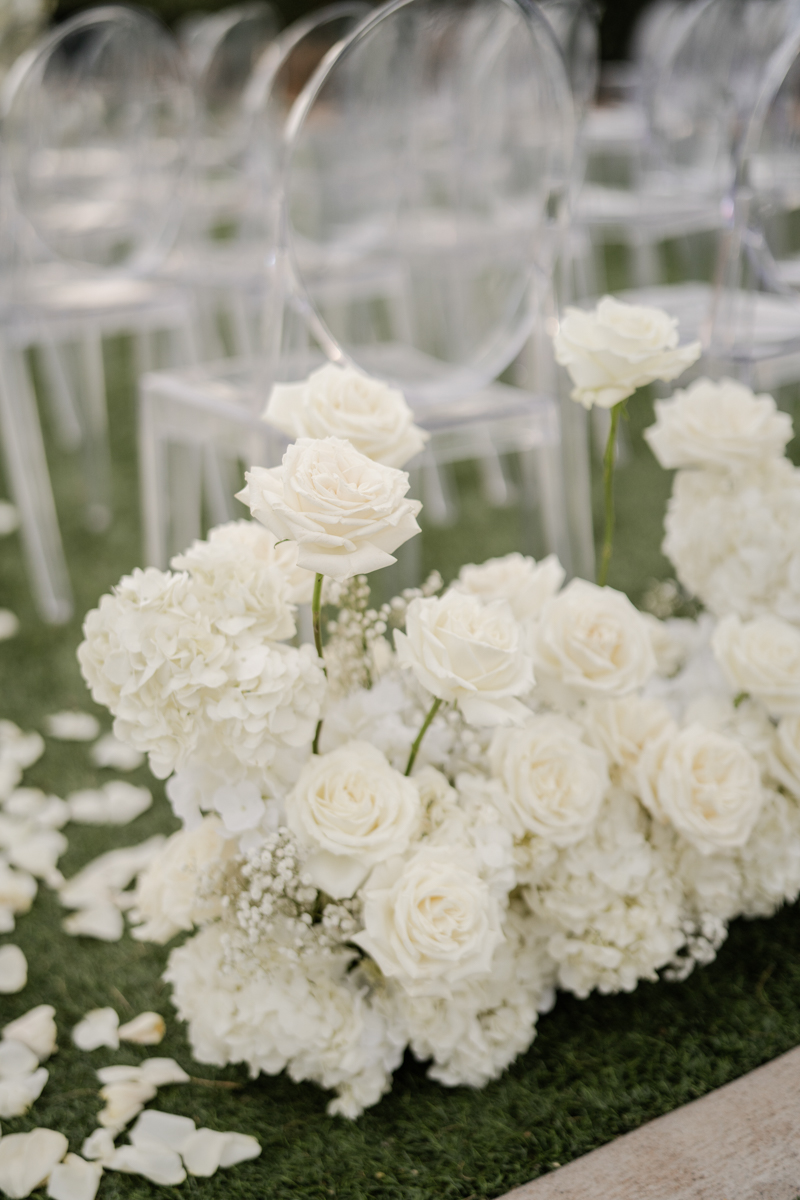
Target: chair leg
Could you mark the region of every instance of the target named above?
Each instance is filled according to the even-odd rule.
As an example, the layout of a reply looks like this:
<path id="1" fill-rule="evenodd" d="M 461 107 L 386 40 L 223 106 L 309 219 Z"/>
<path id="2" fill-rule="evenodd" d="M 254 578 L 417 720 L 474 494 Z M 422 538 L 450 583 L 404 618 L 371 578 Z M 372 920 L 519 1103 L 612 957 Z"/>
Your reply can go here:
<path id="1" fill-rule="evenodd" d="M 47 400 L 50 410 L 56 438 L 61 448 L 67 451 L 75 451 L 83 442 L 83 434 L 80 417 L 61 349 L 46 333 L 38 344 Z"/>
<path id="2" fill-rule="evenodd" d="M 140 492 L 144 546 L 144 561 L 146 566 L 154 566 L 163 570 L 168 566 L 169 552 L 169 518 L 167 500 L 166 443 L 161 439 L 158 417 L 158 397 L 150 395 L 144 385 L 140 384 L 138 410 Z"/>
<path id="3" fill-rule="evenodd" d="M 111 466 L 102 339 L 101 331 L 86 329 L 77 343 L 77 363 L 80 382 L 78 394 L 83 406 L 84 434 L 85 475 L 87 494 L 86 525 L 93 532 L 101 532 L 109 526 L 112 514 L 111 493 Z"/>
<path id="4" fill-rule="evenodd" d="M 49 624 L 62 624 L 69 620 L 73 611 L 73 598 L 56 513 L 34 392 L 22 352 L 0 342 L 0 428 L 5 464 L 12 496 L 19 510 L 23 545 L 28 564 L 35 603 L 42 619 Z"/>

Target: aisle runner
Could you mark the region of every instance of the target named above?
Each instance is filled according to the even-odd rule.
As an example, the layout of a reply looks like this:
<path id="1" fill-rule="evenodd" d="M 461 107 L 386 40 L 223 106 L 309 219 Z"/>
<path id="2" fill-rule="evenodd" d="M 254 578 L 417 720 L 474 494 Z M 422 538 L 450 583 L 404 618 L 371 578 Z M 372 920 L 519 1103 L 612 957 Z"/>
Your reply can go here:
<path id="1" fill-rule="evenodd" d="M 800 1195 L 800 1047 L 710 1094 L 644 1126 L 550 1174 L 509 1193 L 500 1200 L 796 1200 Z"/>

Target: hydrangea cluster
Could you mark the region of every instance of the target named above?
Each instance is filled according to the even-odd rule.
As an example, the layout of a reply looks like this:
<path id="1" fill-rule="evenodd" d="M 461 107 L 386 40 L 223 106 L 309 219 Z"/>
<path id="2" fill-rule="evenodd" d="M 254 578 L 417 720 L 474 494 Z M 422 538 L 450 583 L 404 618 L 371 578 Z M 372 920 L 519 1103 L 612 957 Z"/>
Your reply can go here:
<path id="1" fill-rule="evenodd" d="M 149 752 L 183 823 L 140 876 L 133 915 L 141 938 L 165 942 L 182 930 L 191 934 L 170 956 L 166 977 L 198 1060 L 310 1080 L 334 1092 L 328 1112 L 353 1118 L 381 1098 L 407 1047 L 445 1085 L 484 1086 L 529 1047 L 559 988 L 576 996 L 634 990 L 640 980 L 679 979 L 713 959 L 734 917 L 767 915 L 800 894 L 800 633 L 779 610 L 781 589 L 764 590 L 765 611 L 748 608 L 694 621 L 663 621 L 639 612 L 620 592 L 565 576 L 553 557 L 539 563 L 518 554 L 467 566 L 447 589 L 437 577 L 423 588 L 372 608 L 354 526 L 339 519 L 371 505 L 364 538 L 409 517 L 401 473 L 369 470 L 348 451 L 299 442 L 253 503 L 268 526 L 278 484 L 314 527 L 314 562 L 333 562 L 324 590 L 321 570 L 312 593 L 325 602 L 327 684 L 314 650 L 291 643 L 298 560 L 256 525 L 225 526 L 175 561 L 175 573 L 144 572 L 125 580 L 88 618 L 81 660 L 96 697 L 113 709 L 117 736 Z M 700 417 L 729 421 L 719 440 L 689 412 L 683 427 L 672 409 L 667 443 L 689 472 L 723 486 L 765 466 L 753 447 L 772 455 L 786 441 L 784 423 L 762 398 L 718 395 L 712 384 Z M 747 557 L 748 547 L 731 529 L 731 564 Z M 749 446 L 736 450 L 737 427 Z"/>

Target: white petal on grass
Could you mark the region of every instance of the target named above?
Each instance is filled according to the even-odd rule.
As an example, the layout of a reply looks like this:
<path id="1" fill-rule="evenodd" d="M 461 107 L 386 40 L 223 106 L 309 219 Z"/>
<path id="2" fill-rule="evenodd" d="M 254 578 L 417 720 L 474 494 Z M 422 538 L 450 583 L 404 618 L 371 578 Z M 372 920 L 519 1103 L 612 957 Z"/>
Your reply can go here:
<path id="1" fill-rule="evenodd" d="M 47 1195 L 54 1200 L 94 1200 L 103 1174 L 103 1166 L 98 1162 L 89 1162 L 77 1155 L 68 1152 L 63 1162 L 55 1165 L 50 1174 L 47 1187 Z"/>
<path id="2" fill-rule="evenodd" d="M 57 1031 L 54 1019 L 55 1009 L 52 1005 L 43 1004 L 35 1007 L 2 1028 L 2 1037 L 17 1040 L 30 1048 L 37 1056 L 40 1062 L 48 1058 L 57 1048 Z"/>
<path id="3" fill-rule="evenodd" d="M 37 1069 L 39 1061 L 37 1055 L 27 1046 L 20 1041 L 12 1038 L 3 1038 L 0 1042 L 0 1080 L 11 1079 L 31 1074 Z"/>
<path id="4" fill-rule="evenodd" d="M 106 1107 L 97 1114 L 98 1124 L 118 1134 L 143 1109 L 144 1105 L 156 1095 L 156 1086 L 140 1080 L 107 1084 L 100 1090 L 100 1096 L 106 1103 Z"/>
<path id="5" fill-rule="evenodd" d="M 65 932 L 73 936 L 85 936 L 106 941 L 119 941 L 124 931 L 124 922 L 121 912 L 110 902 L 89 908 L 81 909 L 64 919 L 62 923 Z"/>
<path id="6" fill-rule="evenodd" d="M 119 1040 L 145 1045 L 156 1045 L 162 1041 L 166 1031 L 166 1027 L 163 1017 L 159 1014 L 149 1011 L 138 1015 L 129 1022 L 119 1028 Z"/>
<path id="7" fill-rule="evenodd" d="M 14 931 L 15 925 L 14 912 L 12 908 L 4 904 L 0 904 L 0 934 L 6 934 Z"/>
<path id="8" fill-rule="evenodd" d="M 16 506 L 9 501 L 0 501 L 0 537 L 6 536 L 12 533 L 18 529 L 20 522 L 19 512 Z"/>
<path id="9" fill-rule="evenodd" d="M 223 1152 L 226 1148 L 228 1135 L 204 1128 L 196 1131 L 179 1148 L 187 1171 L 191 1176 L 210 1177 L 219 1169 Z"/>
<path id="10" fill-rule="evenodd" d="M 145 1109 L 129 1132 L 131 1143 L 138 1146 L 153 1145 L 162 1145 L 167 1148 L 173 1149 L 182 1154 L 184 1142 L 196 1133 L 196 1126 L 191 1118 L 154 1109 Z"/>
<path id="11" fill-rule="evenodd" d="M 74 822 L 90 824 L 126 824 L 134 820 L 152 805 L 152 795 L 148 788 L 135 786 L 123 780 L 115 780 L 107 783 L 100 789 L 86 789 L 72 793 L 67 797 L 71 818 Z"/>
<path id="12" fill-rule="evenodd" d="M 261 1145 L 255 1137 L 235 1132 L 231 1132 L 226 1135 L 227 1142 L 222 1154 L 220 1165 L 223 1169 L 231 1167 L 243 1162 L 259 1157 L 261 1153 Z"/>
<path id="13" fill-rule="evenodd" d="M 41 828 L 48 829 L 61 829 L 70 818 L 69 806 L 57 796 L 49 794 L 38 788 L 19 787 L 14 790 L 2 805 L 4 813 L 20 820 L 28 821 Z"/>
<path id="14" fill-rule="evenodd" d="M 189 1083 L 190 1077 L 172 1058 L 159 1058 L 153 1057 L 145 1060 L 141 1065 L 141 1077 L 143 1081 L 158 1087 L 171 1084 Z"/>
<path id="15" fill-rule="evenodd" d="M 156 835 L 139 844 L 107 852 L 87 864 L 79 873 L 68 880 L 60 889 L 61 904 L 68 908 L 84 908 L 93 906 L 102 900 L 110 901 L 115 893 L 128 887 L 138 873 L 142 871 L 161 849 L 167 839 L 162 835 Z"/>
<path id="16" fill-rule="evenodd" d="M 94 741 L 99 736 L 100 730 L 99 723 L 95 717 L 89 713 L 77 711 L 62 711 L 48 715 L 45 719 L 45 731 L 48 736 L 58 740 L 83 742 L 88 741 Z"/>
<path id="17" fill-rule="evenodd" d="M 89 1011 L 79 1023 L 72 1029 L 72 1039 L 76 1046 L 83 1051 L 92 1051 L 102 1046 L 117 1049 L 119 1045 L 119 1017 L 115 1010 L 109 1006 Z"/>
<path id="18" fill-rule="evenodd" d="M 35 879 L 30 873 L 13 869 L 6 862 L 0 862 L 0 906 L 10 909 L 14 913 L 22 914 L 28 912 L 36 895 L 38 886 Z"/>
<path id="19" fill-rule="evenodd" d="M 46 1181 L 55 1165 L 62 1160 L 68 1149 L 68 1140 L 61 1132 L 38 1127 L 30 1132 L 7 1135 L 0 1139 L 0 1189 L 12 1200 L 21 1200 Z"/>
<path id="20" fill-rule="evenodd" d="M 103 1164 L 113 1156 L 115 1149 L 113 1137 L 109 1129 L 97 1128 L 84 1140 L 81 1150 L 81 1154 L 85 1159 L 97 1161 Z"/>
<path id="21" fill-rule="evenodd" d="M 118 1148 L 107 1164 L 107 1169 L 140 1175 L 161 1186 L 172 1186 L 185 1182 L 186 1176 L 179 1154 L 163 1146 L 151 1146 L 145 1147 L 126 1145 Z"/>
<path id="22" fill-rule="evenodd" d="M 141 1068 L 137 1065 L 122 1065 L 120 1064 L 99 1068 L 95 1071 L 98 1078 L 103 1085 L 141 1080 Z"/>
<path id="23" fill-rule="evenodd" d="M 0 608 L 0 641 L 9 639 L 15 636 L 19 632 L 20 624 L 18 617 L 11 610 Z"/>
<path id="24" fill-rule="evenodd" d="M 9 994 L 21 991 L 27 983 L 27 961 L 23 952 L 17 945 L 7 944 L 0 947 L 0 993 Z"/>
<path id="25" fill-rule="evenodd" d="M 0 1080 L 0 1117 L 7 1118 L 24 1115 L 39 1096 L 48 1080 L 49 1074 L 46 1068 L 41 1067 L 28 1075 L 23 1075 L 9 1079 Z"/>
<path id="26" fill-rule="evenodd" d="M 90 756 L 95 765 L 101 768 L 109 768 L 122 771 L 134 770 L 144 763 L 144 755 L 116 738 L 112 732 L 103 736 L 91 747 Z"/>
<path id="27" fill-rule="evenodd" d="M 63 878 L 56 868 L 57 861 L 69 846 L 66 837 L 56 829 L 45 829 L 35 832 L 9 849 L 8 854 L 11 865 L 27 871 L 31 874 L 48 882 L 51 886 L 60 887 L 63 882 Z"/>

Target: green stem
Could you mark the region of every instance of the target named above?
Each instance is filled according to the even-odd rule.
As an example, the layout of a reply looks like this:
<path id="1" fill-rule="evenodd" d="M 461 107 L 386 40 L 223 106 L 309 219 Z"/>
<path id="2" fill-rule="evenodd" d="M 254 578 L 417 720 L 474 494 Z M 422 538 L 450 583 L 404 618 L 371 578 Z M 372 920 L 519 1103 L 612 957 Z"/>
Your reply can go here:
<path id="1" fill-rule="evenodd" d="M 319 657 L 323 659 L 321 623 L 321 600 L 324 575 L 316 572 L 312 601 L 312 620 L 315 646 Z M 314 739 L 312 745 L 312 753 L 316 756 L 319 752 L 319 742 L 322 726 L 322 718 L 317 723 Z M 327 672 L 323 663 L 323 670 L 327 677 Z"/>
<path id="2" fill-rule="evenodd" d="M 419 733 L 411 748 L 410 754 L 405 772 L 405 776 L 409 776 L 412 770 L 424 736 L 437 713 L 442 703 L 442 698 L 435 698 L 433 703 L 423 723 Z"/>
<path id="3" fill-rule="evenodd" d="M 615 447 L 618 424 L 625 402 L 621 401 L 611 408 L 611 421 L 603 459 L 603 470 L 605 509 L 605 529 L 601 560 L 597 582 L 601 587 L 606 584 L 613 545 L 614 526 L 615 520 L 613 483 L 614 479 Z"/>

